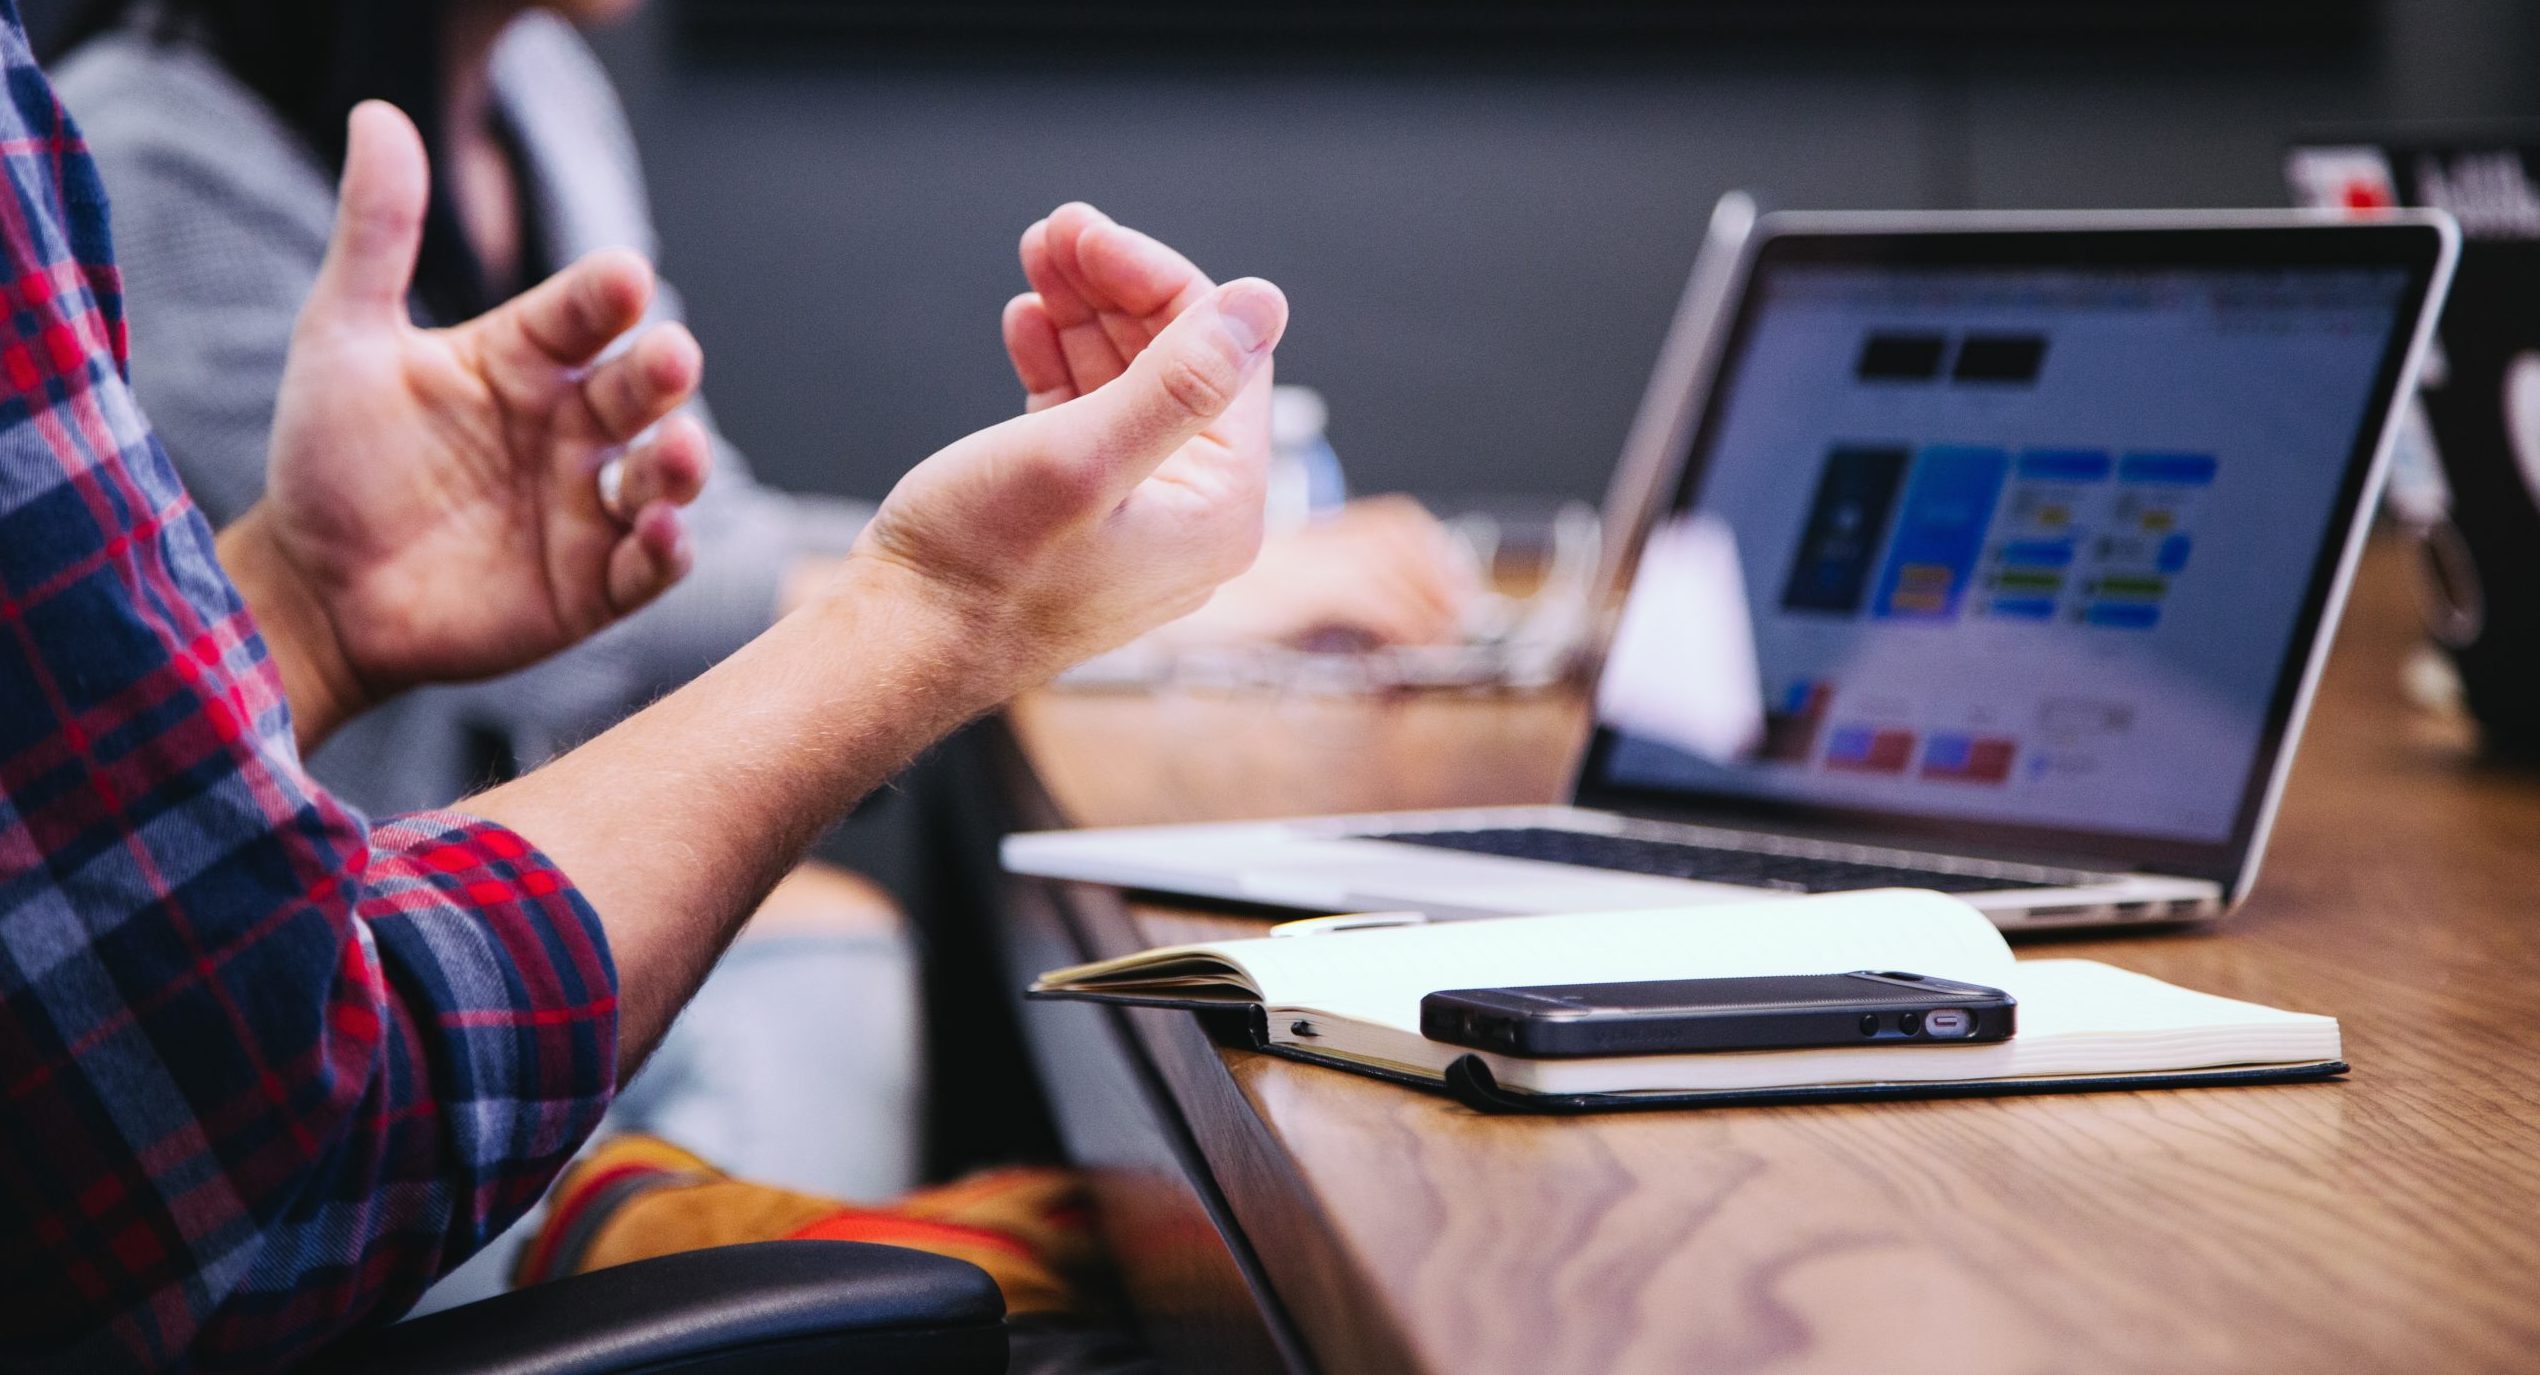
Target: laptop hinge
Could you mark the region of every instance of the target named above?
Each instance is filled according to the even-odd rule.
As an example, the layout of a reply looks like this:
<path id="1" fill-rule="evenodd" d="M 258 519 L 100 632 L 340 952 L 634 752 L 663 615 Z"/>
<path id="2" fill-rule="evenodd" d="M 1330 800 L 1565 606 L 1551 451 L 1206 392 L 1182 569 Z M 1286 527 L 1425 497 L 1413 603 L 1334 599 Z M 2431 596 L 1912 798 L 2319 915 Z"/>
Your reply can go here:
<path id="1" fill-rule="evenodd" d="M 1926 834 L 1821 818 L 1761 816 L 1748 812 L 1583 801 L 1576 805 L 1658 825 L 1682 825 L 1763 837 L 1785 837 L 1811 842 L 1996 863 L 2107 874 L 2137 873 L 2207 881 L 2228 885 L 2231 875 L 2124 854 L 1990 843 L 1963 837 Z"/>

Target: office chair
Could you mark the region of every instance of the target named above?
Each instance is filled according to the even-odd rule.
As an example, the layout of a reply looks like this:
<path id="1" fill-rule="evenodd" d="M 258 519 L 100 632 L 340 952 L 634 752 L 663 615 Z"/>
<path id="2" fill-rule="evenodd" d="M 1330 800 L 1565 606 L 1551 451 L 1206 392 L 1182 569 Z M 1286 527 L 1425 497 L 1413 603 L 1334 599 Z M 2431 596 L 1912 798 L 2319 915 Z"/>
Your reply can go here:
<path id="1" fill-rule="evenodd" d="M 651 1259 L 553 1280 L 381 1329 L 330 1352 L 310 1369 L 330 1375 L 706 1375 L 916 1375 L 1002 1375 L 1008 1365 L 1002 1298 L 985 1272 L 963 1261 L 890 1246 L 826 1241 L 779 1241 L 720 1247 Z"/>

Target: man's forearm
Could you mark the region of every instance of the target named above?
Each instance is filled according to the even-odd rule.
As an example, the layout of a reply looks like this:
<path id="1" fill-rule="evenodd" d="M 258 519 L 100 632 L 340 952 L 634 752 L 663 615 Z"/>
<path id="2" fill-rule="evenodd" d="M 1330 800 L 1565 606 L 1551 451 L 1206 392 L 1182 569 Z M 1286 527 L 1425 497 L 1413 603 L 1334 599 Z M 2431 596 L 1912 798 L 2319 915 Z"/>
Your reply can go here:
<path id="1" fill-rule="evenodd" d="M 854 560 L 836 587 L 679 691 L 547 766 L 462 804 L 462 809 L 513 828 L 541 849 L 581 888 L 606 927 L 619 974 L 621 1074 L 632 1074 L 747 914 L 827 826 L 924 748 L 1021 685 L 1014 670 L 944 602 L 923 594 L 916 574 L 876 560 Z"/>

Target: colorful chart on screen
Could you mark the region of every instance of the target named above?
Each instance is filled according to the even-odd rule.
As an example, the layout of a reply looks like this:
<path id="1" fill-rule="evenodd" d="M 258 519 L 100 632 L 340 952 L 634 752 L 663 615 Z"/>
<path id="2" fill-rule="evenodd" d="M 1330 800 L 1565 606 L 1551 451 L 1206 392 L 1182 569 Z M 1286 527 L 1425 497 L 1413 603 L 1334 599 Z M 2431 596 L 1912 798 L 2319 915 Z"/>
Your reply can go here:
<path id="1" fill-rule="evenodd" d="M 2398 270 L 1912 270 L 1793 265 L 1764 281 L 1759 311 L 1727 373 L 1713 441 L 1676 519 L 1698 512 L 1735 531 L 1767 710 L 1761 747 L 1735 760 L 1624 732 L 1605 763 L 1618 782 L 2208 841 L 2227 837 L 2406 282 Z"/>

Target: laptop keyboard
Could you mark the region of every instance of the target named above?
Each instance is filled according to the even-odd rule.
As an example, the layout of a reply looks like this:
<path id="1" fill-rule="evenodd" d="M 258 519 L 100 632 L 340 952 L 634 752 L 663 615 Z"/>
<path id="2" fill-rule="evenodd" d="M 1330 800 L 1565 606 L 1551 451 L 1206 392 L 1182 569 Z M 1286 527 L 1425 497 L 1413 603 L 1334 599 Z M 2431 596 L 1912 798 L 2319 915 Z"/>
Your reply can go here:
<path id="1" fill-rule="evenodd" d="M 1809 893 L 1884 887 L 1916 887 L 1948 892 L 1970 892 L 2044 888 L 2061 885 L 1988 875 L 1780 854 L 1552 828 L 1529 827 L 1374 834 L 1357 838 L 1659 876 Z"/>

